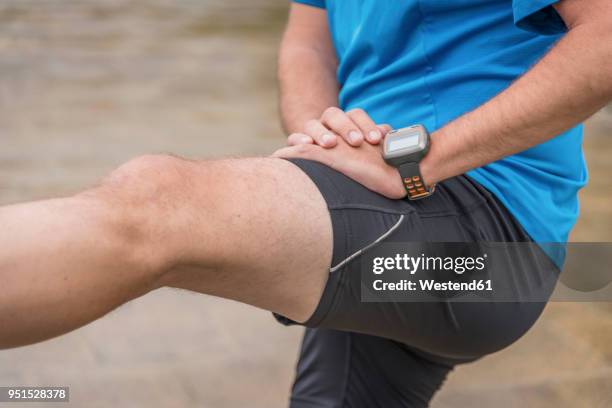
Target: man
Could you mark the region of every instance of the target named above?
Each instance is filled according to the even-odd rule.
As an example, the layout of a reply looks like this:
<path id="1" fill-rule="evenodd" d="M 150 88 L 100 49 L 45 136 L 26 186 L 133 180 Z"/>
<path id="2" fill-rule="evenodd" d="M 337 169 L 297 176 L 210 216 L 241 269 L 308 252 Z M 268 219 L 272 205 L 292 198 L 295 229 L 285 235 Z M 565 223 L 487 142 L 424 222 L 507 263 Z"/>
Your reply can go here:
<path id="1" fill-rule="evenodd" d="M 275 158 L 245 159 L 198 162 L 163 156 L 140 157 L 119 168 L 99 185 L 75 196 L 0 208 L 0 347 L 13 347 L 50 338 L 82 326 L 130 300 L 165 285 L 233 299 L 275 312 L 281 321 L 315 328 L 307 332 L 292 398 L 292 407 L 376 407 L 425 406 L 455 363 L 470 361 L 507 346 L 527 331 L 542 311 L 541 303 L 363 303 L 359 301 L 358 255 L 377 241 L 564 241 L 576 216 L 576 192 L 585 181 L 578 124 L 612 99 L 612 4 L 607 0 L 491 0 L 379 2 L 327 1 L 327 10 L 301 4 L 293 5 L 280 62 L 284 122 L 293 146 L 278 151 Z M 395 167 L 385 164 L 378 144 L 387 128 L 382 122 L 398 127 L 422 122 L 432 132 L 430 150 L 415 168 L 425 187 L 436 192 L 420 200 L 399 199 L 410 193 Z M 531 32 L 558 32 L 568 29 L 562 39 Z"/>

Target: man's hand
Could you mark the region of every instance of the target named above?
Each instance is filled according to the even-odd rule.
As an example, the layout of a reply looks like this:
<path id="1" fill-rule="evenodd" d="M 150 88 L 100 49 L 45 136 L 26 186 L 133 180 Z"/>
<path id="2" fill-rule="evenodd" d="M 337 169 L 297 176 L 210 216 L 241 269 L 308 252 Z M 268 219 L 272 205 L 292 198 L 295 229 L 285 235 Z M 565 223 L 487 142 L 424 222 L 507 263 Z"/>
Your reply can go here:
<path id="1" fill-rule="evenodd" d="M 325 148 L 330 148 L 336 146 L 340 137 L 351 146 L 357 147 L 361 145 L 365 140 L 374 145 L 378 144 L 391 129 L 389 125 L 377 125 L 363 109 L 355 109 L 345 112 L 336 107 L 330 107 L 325 110 L 319 119 L 308 120 L 305 125 L 302 132 L 291 134 L 288 138 L 288 145 L 311 144 L 316 144 Z"/>
<path id="2" fill-rule="evenodd" d="M 283 148 L 275 152 L 272 156 L 283 158 L 301 158 L 316 161 L 326 165 L 342 173 L 373 191 L 392 199 L 399 199 L 406 196 L 406 192 L 397 169 L 387 164 L 382 157 L 381 146 L 364 143 L 360 146 L 356 147 L 351 146 L 342 139 L 338 137 L 335 148 L 327 149 L 314 144 L 301 144 Z"/>

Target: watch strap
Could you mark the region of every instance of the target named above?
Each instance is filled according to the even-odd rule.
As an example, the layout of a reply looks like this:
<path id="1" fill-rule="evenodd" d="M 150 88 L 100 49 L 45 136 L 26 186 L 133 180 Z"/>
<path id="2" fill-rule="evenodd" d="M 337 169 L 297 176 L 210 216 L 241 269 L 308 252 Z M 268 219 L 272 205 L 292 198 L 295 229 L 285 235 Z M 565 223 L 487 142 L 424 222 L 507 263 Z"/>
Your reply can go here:
<path id="1" fill-rule="evenodd" d="M 424 198 L 434 193 L 435 186 L 429 187 L 426 186 L 422 179 L 418 162 L 410 162 L 399 165 L 398 169 L 409 199 L 414 200 Z"/>

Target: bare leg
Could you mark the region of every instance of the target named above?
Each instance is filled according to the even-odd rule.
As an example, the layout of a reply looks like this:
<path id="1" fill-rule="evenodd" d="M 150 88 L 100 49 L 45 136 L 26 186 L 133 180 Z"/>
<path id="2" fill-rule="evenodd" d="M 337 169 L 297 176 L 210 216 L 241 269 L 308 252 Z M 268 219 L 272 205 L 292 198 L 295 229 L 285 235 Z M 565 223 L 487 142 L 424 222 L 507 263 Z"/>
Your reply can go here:
<path id="1" fill-rule="evenodd" d="M 17 205 L 0 208 L 0 348 L 14 347 L 56 336 L 88 323 L 126 302 L 162 286 L 178 287 L 236 300 L 279 313 L 299 321 L 305 321 L 314 310 L 324 287 L 331 258 L 332 236 L 330 219 L 323 198 L 309 178 L 289 162 L 277 159 L 243 159 L 196 162 L 165 156 L 148 156 L 134 160 L 118 169 L 98 187 L 72 197 Z"/>

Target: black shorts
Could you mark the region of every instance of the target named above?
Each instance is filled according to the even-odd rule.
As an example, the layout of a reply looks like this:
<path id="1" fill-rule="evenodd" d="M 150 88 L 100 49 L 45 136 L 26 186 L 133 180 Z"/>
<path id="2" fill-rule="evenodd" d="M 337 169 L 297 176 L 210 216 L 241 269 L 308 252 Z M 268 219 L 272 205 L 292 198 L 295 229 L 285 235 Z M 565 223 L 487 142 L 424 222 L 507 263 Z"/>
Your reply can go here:
<path id="1" fill-rule="evenodd" d="M 293 159 L 294 163 L 312 179 L 325 199 L 331 216 L 334 242 L 332 269 L 321 299 L 313 315 L 303 325 L 307 327 L 291 398 L 291 407 L 386 407 L 425 407 L 455 364 L 472 361 L 508 346 L 523 335 L 536 322 L 546 302 L 492 302 L 488 303 L 432 302 L 361 302 L 360 262 L 354 260 L 342 264 L 348 257 L 384 236 L 385 242 L 463 242 L 482 241 L 505 242 L 527 242 L 531 239 L 499 201 L 488 191 L 467 176 L 459 176 L 440 183 L 433 196 L 417 201 L 388 199 L 371 191 L 340 173 L 324 165 L 307 160 Z M 296 323 L 284 317 L 275 315 L 280 322 L 287 325 Z"/>

